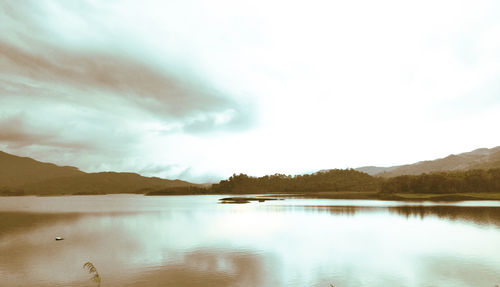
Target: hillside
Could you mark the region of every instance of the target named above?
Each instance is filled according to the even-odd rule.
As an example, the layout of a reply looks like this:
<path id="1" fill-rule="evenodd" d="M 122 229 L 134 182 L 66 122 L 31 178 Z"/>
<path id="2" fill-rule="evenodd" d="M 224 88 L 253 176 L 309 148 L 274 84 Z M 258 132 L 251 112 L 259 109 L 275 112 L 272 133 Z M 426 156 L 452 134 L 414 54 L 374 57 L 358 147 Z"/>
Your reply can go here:
<path id="1" fill-rule="evenodd" d="M 102 173 L 85 173 L 80 175 L 68 177 L 56 178 L 32 184 L 26 185 L 20 188 L 29 194 L 45 195 L 58 194 L 103 194 L 126 193 L 144 193 L 153 190 L 164 189 L 174 187 L 190 186 L 194 185 L 188 182 L 177 180 L 167 180 L 154 177 L 144 177 L 134 173 L 100 172 Z"/>
<path id="2" fill-rule="evenodd" d="M 446 157 L 434 160 L 423 161 L 411 164 L 387 168 L 371 167 L 371 170 L 377 170 L 373 168 L 377 168 L 381 171 L 372 173 L 370 174 L 383 177 L 393 177 L 403 175 L 417 175 L 425 173 L 448 171 L 455 171 L 477 169 L 483 169 L 500 168 L 500 146 L 489 149 L 485 148 L 477 149 L 473 151 L 454 155 L 453 154 Z M 358 170 L 367 172 L 366 167 L 357 169 Z"/>
<path id="3" fill-rule="evenodd" d="M 6 153 L 0 151 L 0 195 L 20 195 L 25 194 L 44 195 L 67 194 L 99 194 L 122 193 L 145 193 L 153 190 L 164 189 L 173 187 L 194 186 L 198 185 L 179 180 L 170 180 L 153 177 L 145 177 L 138 174 L 132 173 L 102 172 L 98 173 L 86 173 L 81 171 L 74 167 L 64 167 L 49 163 L 43 163 L 27 157 L 20 157 Z"/>
<path id="4" fill-rule="evenodd" d="M 40 162 L 27 157 L 21 157 L 13 155 L 0 151 L 0 187 L 19 187 L 24 185 L 60 177 L 73 176 L 81 175 L 85 173 L 75 167 L 59 166 L 49 163 Z"/>
<path id="5" fill-rule="evenodd" d="M 355 169 L 355 170 L 366 173 L 370 175 L 373 175 L 384 172 L 388 172 L 398 168 L 398 166 L 386 167 L 368 166 L 363 166 L 365 167 L 360 167 Z"/>
<path id="6" fill-rule="evenodd" d="M 488 156 L 488 160 L 483 162 L 478 163 L 473 165 L 471 168 L 476 169 L 489 169 L 500 168 L 500 150 L 497 151 L 492 153 Z"/>
<path id="7" fill-rule="evenodd" d="M 474 169 L 476 170 L 437 172 L 428 174 L 414 175 L 406 175 L 388 178 L 383 181 L 380 186 L 380 192 L 384 194 L 406 193 L 419 194 L 451 194 L 474 193 L 496 193 L 500 192 L 500 169 Z"/>

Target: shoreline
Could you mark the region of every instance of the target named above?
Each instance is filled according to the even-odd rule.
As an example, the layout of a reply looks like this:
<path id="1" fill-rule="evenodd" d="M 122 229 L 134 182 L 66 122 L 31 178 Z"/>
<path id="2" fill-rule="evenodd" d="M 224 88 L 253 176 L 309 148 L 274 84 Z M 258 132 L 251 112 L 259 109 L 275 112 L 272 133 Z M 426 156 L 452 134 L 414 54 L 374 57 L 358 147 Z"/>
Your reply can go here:
<path id="1" fill-rule="evenodd" d="M 500 192 L 490 193 L 478 193 L 448 194 L 431 193 L 420 194 L 408 193 L 386 194 L 373 191 L 371 192 L 357 192 L 323 191 L 318 192 L 276 193 L 265 193 L 259 194 L 259 196 L 285 198 L 305 198 L 351 200 L 369 200 L 392 201 L 422 202 L 426 201 L 435 202 L 450 202 L 488 200 L 500 201 Z M 14 195 L 6 194 L 0 194 L 0 197 L 9 197 L 32 196 L 40 197 L 63 196 L 94 196 L 103 195 L 126 194 L 131 194 L 147 196 L 185 196 L 208 195 L 213 195 L 239 197 L 246 197 L 250 195 L 255 195 L 255 193 L 188 193 L 178 192 L 168 193 L 163 193 L 146 194 L 136 193 L 116 193 L 94 194 L 21 194 Z"/>

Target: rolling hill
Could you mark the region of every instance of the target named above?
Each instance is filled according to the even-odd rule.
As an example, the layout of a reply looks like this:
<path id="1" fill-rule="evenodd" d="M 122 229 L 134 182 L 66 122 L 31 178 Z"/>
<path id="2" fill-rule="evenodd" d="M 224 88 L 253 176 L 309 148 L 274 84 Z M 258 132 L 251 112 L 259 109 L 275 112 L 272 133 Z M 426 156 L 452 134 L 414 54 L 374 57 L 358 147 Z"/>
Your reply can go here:
<path id="1" fill-rule="evenodd" d="M 199 185 L 179 180 L 170 180 L 153 177 L 145 177 L 135 173 L 104 172 L 94 173 L 86 173 L 79 170 L 75 167 L 64 166 L 60 166 L 50 163 L 40 162 L 30 158 L 12 155 L 4 152 L 0 152 L 0 195 L 20 195 L 24 194 L 43 195 L 70 194 L 100 194 L 123 193 L 143 193 L 155 190 L 174 187 L 189 186 L 197 186 Z"/>
<path id="2" fill-rule="evenodd" d="M 500 168 L 500 146 L 491 149 L 485 148 L 477 149 L 473 151 L 455 155 L 453 154 L 443 158 L 418 162 L 413 164 L 389 167 L 360 167 L 355 170 L 366 172 L 371 175 L 386 177 L 391 177 L 403 175 L 418 175 L 423 173 L 427 173 L 443 171 L 451 171 L 477 169 L 483 169 Z"/>
<path id="3" fill-rule="evenodd" d="M 27 157 L 21 157 L 13 155 L 0 151 L 0 187 L 19 187 L 27 184 L 34 183 L 50 179 L 62 177 L 81 175 L 85 173 L 75 167 L 63 166 L 58 166 L 54 164 L 41 162 L 35 160 Z"/>

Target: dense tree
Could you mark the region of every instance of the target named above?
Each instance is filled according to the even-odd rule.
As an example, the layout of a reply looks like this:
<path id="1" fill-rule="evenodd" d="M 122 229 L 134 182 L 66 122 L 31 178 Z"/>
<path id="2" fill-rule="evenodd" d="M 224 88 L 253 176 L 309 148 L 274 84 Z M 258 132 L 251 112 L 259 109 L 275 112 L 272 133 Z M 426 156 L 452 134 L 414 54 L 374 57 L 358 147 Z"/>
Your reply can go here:
<path id="1" fill-rule="evenodd" d="M 251 177 L 245 174 L 233 175 L 229 179 L 220 181 L 219 183 L 212 186 L 211 191 L 219 193 L 263 193 L 286 192 L 328 191 L 373 191 L 377 189 L 379 179 L 358 171 L 351 169 L 342 170 L 342 169 L 329 170 L 329 171 L 310 174 L 292 176 L 281 174 L 268 175 L 261 177 Z"/>
<path id="2" fill-rule="evenodd" d="M 381 184 L 380 191 L 384 193 L 466 193 L 489 192 L 500 192 L 500 169 L 481 170 L 476 170 L 441 172 L 417 175 L 406 175 L 385 179 Z"/>

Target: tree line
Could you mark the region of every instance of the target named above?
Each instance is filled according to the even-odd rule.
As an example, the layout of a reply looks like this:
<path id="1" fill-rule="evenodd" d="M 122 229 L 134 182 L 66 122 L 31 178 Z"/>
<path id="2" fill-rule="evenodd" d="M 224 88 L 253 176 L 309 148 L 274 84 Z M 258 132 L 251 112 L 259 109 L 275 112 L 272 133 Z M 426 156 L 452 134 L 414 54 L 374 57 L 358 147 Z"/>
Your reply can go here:
<path id="1" fill-rule="evenodd" d="M 385 179 L 380 183 L 379 191 L 383 193 L 440 193 L 444 194 L 449 193 L 479 193 L 500 192 L 500 169 L 488 169 L 490 170 L 474 169 L 476 170 L 459 171 L 439 172 L 417 175 L 404 175 Z"/>
<path id="2" fill-rule="evenodd" d="M 353 169 L 334 169 L 322 172 L 294 176 L 281 174 L 268 175 L 260 177 L 254 177 L 244 174 L 234 175 L 209 187 L 191 186 L 184 186 L 161 188 L 156 187 L 138 188 L 134 193 L 143 193 L 149 195 L 196 194 L 248 194 L 271 193 L 302 193 L 326 191 L 360 191 L 378 191 L 380 195 L 387 195 L 401 193 L 423 193 L 444 194 L 467 193 L 483 193 L 500 192 L 500 168 L 485 170 L 481 169 L 462 171 L 437 172 L 418 175 L 406 175 L 389 178 L 375 177 Z M 19 189 L 0 187 L 0 196 L 25 195 L 23 191 Z M 111 190 L 97 181 L 95 184 L 105 191 Z M 77 193 L 73 188 L 73 194 Z M 132 192 L 123 190 L 122 192 Z"/>
<path id="3" fill-rule="evenodd" d="M 380 179 L 371 176 L 365 173 L 357 171 L 353 169 L 335 169 L 327 171 L 294 176 L 281 174 L 268 175 L 260 177 L 252 177 L 245 174 L 234 175 L 229 178 L 211 186 L 210 190 L 215 193 L 276 193 L 299 192 L 330 191 L 373 191 L 377 189 Z"/>
<path id="4" fill-rule="evenodd" d="M 418 175 L 406 175 L 389 178 L 376 177 L 351 169 L 334 169 L 324 172 L 293 176 L 281 174 L 269 175 L 261 177 L 252 177 L 245 174 L 233 175 L 228 180 L 223 180 L 209 188 L 208 192 L 213 193 L 281 193 L 331 191 L 377 191 L 381 193 L 435 193 L 442 194 L 465 193 L 481 193 L 500 192 L 500 169 L 490 169 L 486 170 L 480 169 L 460 171 L 437 172 Z"/>
<path id="5" fill-rule="evenodd" d="M 144 191 L 147 195 L 190 194 L 247 194 L 270 193 L 302 193 L 326 191 L 360 191 L 377 191 L 381 194 L 414 193 L 452 194 L 457 193 L 479 193 L 500 192 L 500 169 L 439 172 L 417 175 L 406 175 L 389 178 L 376 177 L 351 169 L 335 169 L 327 171 L 294 176 L 281 174 L 268 175 L 260 177 L 254 177 L 243 174 L 234 174 L 227 179 L 206 188 L 198 187 L 178 187 Z"/>

